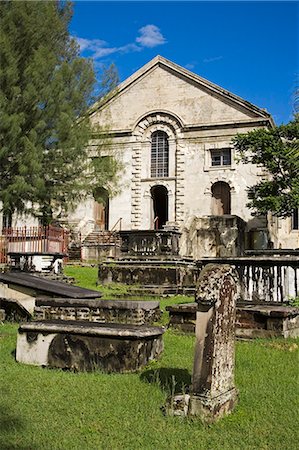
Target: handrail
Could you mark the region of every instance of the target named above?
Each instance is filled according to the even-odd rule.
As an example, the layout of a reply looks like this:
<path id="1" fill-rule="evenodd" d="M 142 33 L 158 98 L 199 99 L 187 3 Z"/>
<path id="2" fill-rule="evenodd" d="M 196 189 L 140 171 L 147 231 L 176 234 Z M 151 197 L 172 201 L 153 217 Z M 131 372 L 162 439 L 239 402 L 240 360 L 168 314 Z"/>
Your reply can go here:
<path id="1" fill-rule="evenodd" d="M 159 218 L 160 217 L 156 216 L 153 222 L 154 224 L 154 229 L 158 229 L 159 225 Z"/>
<path id="2" fill-rule="evenodd" d="M 119 231 L 121 231 L 122 217 L 120 217 L 111 229 L 110 232 L 114 231 L 114 230 L 118 224 L 119 222 Z"/>

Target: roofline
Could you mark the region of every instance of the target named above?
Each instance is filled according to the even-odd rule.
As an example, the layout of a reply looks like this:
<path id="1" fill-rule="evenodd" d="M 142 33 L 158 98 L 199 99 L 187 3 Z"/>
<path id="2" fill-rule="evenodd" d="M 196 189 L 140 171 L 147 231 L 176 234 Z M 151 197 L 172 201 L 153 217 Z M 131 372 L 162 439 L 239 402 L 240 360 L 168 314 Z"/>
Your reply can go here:
<path id="1" fill-rule="evenodd" d="M 94 112 L 110 103 L 113 99 L 128 88 L 139 79 L 154 68 L 155 66 L 165 67 L 184 76 L 191 81 L 199 83 L 211 91 L 218 95 L 227 97 L 244 108 L 264 118 L 268 118 L 270 123 L 274 128 L 275 124 L 271 114 L 264 110 L 223 88 L 211 82 L 167 59 L 159 55 L 158 55 L 146 64 L 117 86 L 115 90 L 102 99 L 95 103 L 90 110 L 89 115 L 92 115 Z"/>

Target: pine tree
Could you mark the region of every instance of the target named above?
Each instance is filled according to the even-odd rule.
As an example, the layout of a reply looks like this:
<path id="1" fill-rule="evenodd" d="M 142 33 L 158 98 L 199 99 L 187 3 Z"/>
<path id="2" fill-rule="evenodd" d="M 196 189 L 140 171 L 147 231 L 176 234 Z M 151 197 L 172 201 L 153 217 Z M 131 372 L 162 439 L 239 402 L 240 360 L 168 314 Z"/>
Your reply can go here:
<path id="1" fill-rule="evenodd" d="M 79 47 L 69 33 L 68 28 L 72 15 L 72 5 L 68 2 L 52 1 L 41 2 L 29 1 L 17 2 L 5 0 L 0 3 L 0 200 L 3 206 L 3 212 L 7 214 L 29 211 L 42 216 L 44 222 L 50 222 L 54 210 L 66 210 L 84 195 L 89 194 L 98 186 L 115 178 L 118 163 L 111 161 L 110 166 L 103 160 L 105 169 L 100 171 L 101 161 L 101 146 L 93 148 L 93 159 L 89 158 L 87 142 L 90 140 L 92 131 L 87 112 L 91 104 L 96 81 L 92 61 L 79 56 Z M 105 179 L 101 179 L 95 175 L 95 169 L 102 173 Z"/>

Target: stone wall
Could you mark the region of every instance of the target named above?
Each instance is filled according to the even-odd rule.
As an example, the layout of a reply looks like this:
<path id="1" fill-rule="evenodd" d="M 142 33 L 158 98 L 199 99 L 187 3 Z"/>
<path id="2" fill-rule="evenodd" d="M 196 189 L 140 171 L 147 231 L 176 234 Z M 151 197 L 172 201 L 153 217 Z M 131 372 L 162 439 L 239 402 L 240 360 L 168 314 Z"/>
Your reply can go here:
<path id="1" fill-rule="evenodd" d="M 226 216 L 195 217 L 191 217 L 186 223 L 182 231 L 182 235 L 180 241 L 180 254 L 185 257 L 190 257 L 196 260 L 205 257 L 232 257 L 244 255 L 245 245 L 245 223 L 240 217 L 236 216 L 224 215 Z"/>
<path id="2" fill-rule="evenodd" d="M 99 264 L 99 268 L 98 277 L 101 284 L 105 284 L 113 282 L 123 283 L 128 285 L 151 286 L 159 286 L 163 294 L 163 288 L 171 286 L 179 292 L 181 288 L 195 286 L 198 274 L 198 270 L 193 264 L 177 261 L 164 261 L 160 263 L 153 261 L 151 264 L 151 261 L 120 261 L 122 260 L 110 263 L 103 263 Z"/>
<path id="3" fill-rule="evenodd" d="M 71 320 L 102 323 L 119 323 L 139 325 L 152 324 L 160 319 L 161 313 L 159 306 L 159 302 L 155 301 L 137 301 L 115 300 L 90 300 L 60 299 L 56 298 L 52 299 L 47 299 L 37 299 L 34 311 L 34 320 Z"/>

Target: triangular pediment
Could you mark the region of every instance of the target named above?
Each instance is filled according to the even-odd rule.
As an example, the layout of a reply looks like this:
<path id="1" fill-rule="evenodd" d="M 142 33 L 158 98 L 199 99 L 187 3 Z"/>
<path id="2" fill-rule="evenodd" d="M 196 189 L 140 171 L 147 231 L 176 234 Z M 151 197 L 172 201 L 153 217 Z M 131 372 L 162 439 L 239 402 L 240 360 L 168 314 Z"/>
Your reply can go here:
<path id="1" fill-rule="evenodd" d="M 132 130 L 140 118 L 153 111 L 167 111 L 178 116 L 184 125 L 193 127 L 202 125 L 256 121 L 263 121 L 273 123 L 270 114 L 258 107 L 182 67 L 160 56 L 157 56 L 127 79 L 107 98 L 95 104 L 91 110 L 90 114 L 93 122 L 108 122 L 113 130 Z"/>

